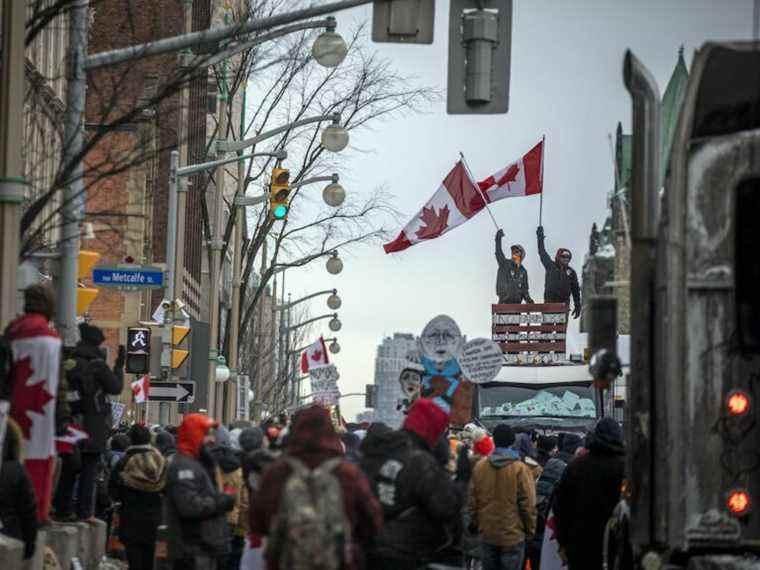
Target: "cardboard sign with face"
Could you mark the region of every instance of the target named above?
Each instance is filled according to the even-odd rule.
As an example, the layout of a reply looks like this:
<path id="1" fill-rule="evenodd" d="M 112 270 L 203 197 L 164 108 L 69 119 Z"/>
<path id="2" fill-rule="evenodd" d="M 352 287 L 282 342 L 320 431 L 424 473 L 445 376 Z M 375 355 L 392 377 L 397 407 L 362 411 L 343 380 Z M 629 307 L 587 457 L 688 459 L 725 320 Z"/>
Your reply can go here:
<path id="1" fill-rule="evenodd" d="M 450 360 L 458 358 L 461 352 L 464 342 L 462 335 L 458 326 L 452 318 L 446 315 L 439 315 L 430 321 L 423 330 L 419 341 L 422 352 L 425 356 L 437 364 L 442 365 Z"/>
<path id="2" fill-rule="evenodd" d="M 399 379 L 402 392 L 406 398 L 408 398 L 410 402 L 416 400 L 420 395 L 422 380 L 422 372 L 412 368 L 405 368 L 401 373 Z"/>

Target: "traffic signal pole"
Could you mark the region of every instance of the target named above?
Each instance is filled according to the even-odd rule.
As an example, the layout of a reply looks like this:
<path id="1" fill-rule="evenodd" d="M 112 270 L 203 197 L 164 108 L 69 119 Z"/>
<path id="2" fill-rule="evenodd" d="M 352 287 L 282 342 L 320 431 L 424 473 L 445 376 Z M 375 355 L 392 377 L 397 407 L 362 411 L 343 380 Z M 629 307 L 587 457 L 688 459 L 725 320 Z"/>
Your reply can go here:
<path id="1" fill-rule="evenodd" d="M 80 245 L 80 224 L 83 218 L 85 209 L 85 197 L 83 157 L 79 155 L 84 147 L 84 129 L 85 100 L 87 83 L 85 71 L 85 62 L 88 46 L 88 0 L 77 0 L 69 11 L 70 24 L 69 35 L 68 76 L 66 98 L 67 104 L 64 120 L 64 147 L 62 160 L 64 168 L 68 168 L 70 173 L 63 191 L 62 215 L 63 221 L 61 236 L 59 271 L 57 277 L 57 311 L 56 326 L 64 345 L 70 347 L 76 344 L 79 337 L 76 320 L 78 275 L 78 261 Z"/>
<path id="2" fill-rule="evenodd" d="M 21 146 L 23 128 L 24 72 L 24 46 L 26 3 L 15 0 L 2 0 L 2 62 L 0 80 L 0 331 L 16 316 L 17 296 L 17 269 L 19 261 L 19 228 L 24 185 Z"/>

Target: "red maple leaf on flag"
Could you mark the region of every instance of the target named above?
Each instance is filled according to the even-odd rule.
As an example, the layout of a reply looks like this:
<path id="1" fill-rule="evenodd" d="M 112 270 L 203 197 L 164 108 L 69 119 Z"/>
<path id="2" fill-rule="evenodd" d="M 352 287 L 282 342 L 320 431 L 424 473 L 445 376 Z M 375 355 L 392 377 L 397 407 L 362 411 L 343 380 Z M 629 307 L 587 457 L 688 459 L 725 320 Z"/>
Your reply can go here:
<path id="1" fill-rule="evenodd" d="M 319 351 L 315 351 L 312 355 L 312 360 L 316 361 L 320 361 L 322 356 L 322 352 L 318 350 Z"/>
<path id="2" fill-rule="evenodd" d="M 502 186 L 510 182 L 515 182 L 517 175 L 519 171 L 519 166 L 516 164 L 512 164 L 509 168 L 505 174 L 497 181 L 497 186 Z"/>
<path id="3" fill-rule="evenodd" d="M 14 366 L 15 386 L 13 392 L 11 413 L 21 429 L 25 439 L 29 440 L 31 436 L 31 429 L 33 421 L 29 414 L 33 412 L 41 415 L 45 415 L 44 407 L 49 401 L 53 400 L 53 396 L 45 390 L 45 380 L 36 383 L 31 385 L 27 383 L 33 374 L 30 364 L 30 358 L 26 357 L 18 361 Z"/>
<path id="4" fill-rule="evenodd" d="M 449 210 L 447 204 L 436 213 L 434 206 L 423 208 L 420 218 L 425 225 L 421 226 L 414 234 L 421 240 L 436 238 L 442 234 L 448 226 Z"/>

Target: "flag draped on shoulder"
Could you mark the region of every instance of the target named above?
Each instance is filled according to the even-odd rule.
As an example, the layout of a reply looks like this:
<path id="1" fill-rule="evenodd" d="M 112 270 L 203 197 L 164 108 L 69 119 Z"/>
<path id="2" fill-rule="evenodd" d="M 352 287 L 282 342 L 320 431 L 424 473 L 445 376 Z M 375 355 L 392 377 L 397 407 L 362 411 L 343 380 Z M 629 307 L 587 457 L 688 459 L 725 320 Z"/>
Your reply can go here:
<path id="1" fill-rule="evenodd" d="M 489 203 L 495 202 L 504 198 L 537 194 L 541 194 L 543 183 L 542 177 L 543 165 L 544 141 L 540 141 L 530 150 L 517 161 L 505 167 L 478 183 L 479 188 L 484 194 Z"/>
<path id="2" fill-rule="evenodd" d="M 305 374 L 313 369 L 327 366 L 330 364 L 328 355 L 324 340 L 321 336 L 319 339 L 307 347 L 303 352 L 301 358 L 301 371 Z"/>
<path id="3" fill-rule="evenodd" d="M 386 253 L 399 252 L 419 242 L 436 238 L 468 220 L 479 212 L 485 205 L 482 194 L 467 172 L 460 160 L 449 173 L 432 197 L 423 207 L 419 213 L 413 218 L 393 241 L 383 246 Z"/>

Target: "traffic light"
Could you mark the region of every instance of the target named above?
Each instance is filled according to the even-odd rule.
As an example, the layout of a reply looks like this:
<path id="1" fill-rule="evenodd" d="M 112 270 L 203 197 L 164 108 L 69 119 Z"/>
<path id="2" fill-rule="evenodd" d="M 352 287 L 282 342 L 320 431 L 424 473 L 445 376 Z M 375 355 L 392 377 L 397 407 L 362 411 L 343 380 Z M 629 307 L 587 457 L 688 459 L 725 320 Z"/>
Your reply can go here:
<path id="1" fill-rule="evenodd" d="M 506 113 L 508 109 L 511 55 L 512 0 L 450 0 L 447 108 L 448 114 L 489 114 Z"/>
<path id="2" fill-rule="evenodd" d="M 418 43 L 429 44 L 433 42 L 434 30 L 434 14 L 435 0 L 376 0 L 373 4 L 372 31 L 372 41 L 377 42 Z"/>
<path id="3" fill-rule="evenodd" d="M 375 408 L 377 404 L 377 386 L 373 384 L 365 385 L 365 408 Z"/>
<path id="4" fill-rule="evenodd" d="M 282 168 L 273 168 L 270 189 L 270 212 L 272 217 L 276 220 L 286 220 L 288 215 L 290 187 L 289 182 L 289 170 Z"/>
<path id="5" fill-rule="evenodd" d="M 172 328 L 171 351 L 171 368 L 174 369 L 180 368 L 186 361 L 190 351 L 182 348 L 177 347 L 182 344 L 190 332 L 190 327 L 186 326 L 174 325 Z"/>
<path id="6" fill-rule="evenodd" d="M 126 373 L 142 375 L 150 373 L 150 349 L 151 329 L 142 327 L 129 327 L 127 333 L 127 353 L 125 367 Z"/>
<path id="7" fill-rule="evenodd" d="M 101 256 L 98 252 L 83 250 L 79 252 L 78 261 L 78 281 L 81 281 L 91 275 L 92 270 L 99 260 Z M 81 316 L 85 314 L 98 294 L 98 289 L 93 287 L 87 287 L 79 283 L 77 289 L 76 312 L 77 316 Z"/>

